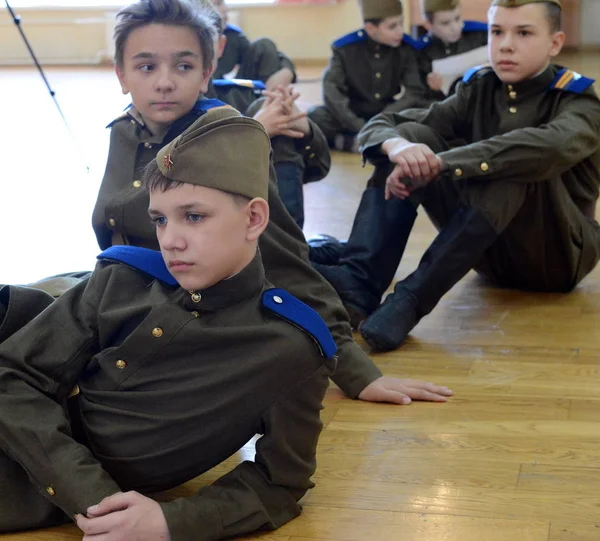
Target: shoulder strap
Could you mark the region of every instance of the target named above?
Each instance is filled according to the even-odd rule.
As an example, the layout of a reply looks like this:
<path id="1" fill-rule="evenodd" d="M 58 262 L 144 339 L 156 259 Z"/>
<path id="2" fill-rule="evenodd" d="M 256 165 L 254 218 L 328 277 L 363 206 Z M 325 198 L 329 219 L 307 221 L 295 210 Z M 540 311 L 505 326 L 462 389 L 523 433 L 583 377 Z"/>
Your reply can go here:
<path id="1" fill-rule="evenodd" d="M 130 267 L 141 271 L 169 285 L 177 285 L 178 283 L 175 279 L 169 272 L 165 264 L 163 257 L 159 251 L 151 250 L 146 248 L 131 246 L 112 246 L 102 252 L 97 257 L 98 260 L 105 260 L 117 262 L 124 264 Z"/>
<path id="2" fill-rule="evenodd" d="M 273 288 L 264 292 L 262 296 L 262 305 L 283 319 L 299 328 L 312 337 L 317 344 L 323 356 L 328 359 L 332 359 L 337 351 L 337 346 L 326 324 L 316 311 L 284 290 L 277 288 Z"/>

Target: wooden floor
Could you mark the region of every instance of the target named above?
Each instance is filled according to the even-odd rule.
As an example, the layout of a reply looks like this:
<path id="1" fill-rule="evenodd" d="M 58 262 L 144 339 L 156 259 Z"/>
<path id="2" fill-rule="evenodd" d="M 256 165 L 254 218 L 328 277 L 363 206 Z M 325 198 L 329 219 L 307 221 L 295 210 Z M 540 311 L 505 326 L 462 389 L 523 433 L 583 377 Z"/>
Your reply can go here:
<path id="1" fill-rule="evenodd" d="M 334 388 L 330 390 L 322 417 L 326 426 L 320 442 L 315 487 L 304 499 L 304 514 L 278 531 L 259 538 L 280 541 L 599 541 L 600 533 L 600 272 L 598 268 L 570 295 L 543 295 L 493 289 L 470 273 L 415 330 L 406 345 L 396 352 L 372 357 L 387 375 L 427 379 L 452 387 L 456 396 L 446 404 L 417 403 L 405 407 L 369 404 L 346 399 Z M 91 268 L 97 250 L 89 218 L 102 173 L 108 141 L 104 126 L 127 104 L 110 72 L 102 69 L 52 69 L 47 72 L 74 133 L 76 144 L 70 139 L 36 71 L 31 70 L 0 70 L 0 96 L 2 100 L 2 209 L 0 282 L 27 282 L 57 272 Z M 326 180 L 306 187 L 307 215 L 306 234 L 325 232 L 343 237 L 347 235 L 368 174 L 357 156 L 335 154 L 333 171 Z M 421 215 L 397 277 L 409 274 L 434 235 L 433 227 Z M 76 527 L 70 526 L 48 531 L 0 536 L 3 541 L 73 540 L 82 538 Z M 253 453 L 251 442 L 236 457 L 173 493 L 189 494 Z M 589 76 L 600 77 L 597 55 L 567 57 L 565 63 Z M 319 100 L 319 84 L 300 84 L 306 104 Z M 305 70 L 303 77 L 318 76 L 318 70 Z"/>

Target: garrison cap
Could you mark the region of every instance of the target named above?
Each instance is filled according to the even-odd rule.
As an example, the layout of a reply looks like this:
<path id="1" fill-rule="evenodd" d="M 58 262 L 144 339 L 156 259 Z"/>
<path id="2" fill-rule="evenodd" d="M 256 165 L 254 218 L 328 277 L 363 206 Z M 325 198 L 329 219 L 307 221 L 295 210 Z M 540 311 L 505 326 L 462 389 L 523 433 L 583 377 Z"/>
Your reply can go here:
<path id="1" fill-rule="evenodd" d="M 382 19 L 393 16 L 402 15 L 403 11 L 401 0 L 359 0 L 363 20 L 378 19 Z"/>
<path id="2" fill-rule="evenodd" d="M 268 200 L 268 190 L 271 146 L 270 140 L 262 125 L 253 119 L 244 116 L 236 110 L 228 106 L 212 108 L 195 121 L 188 129 L 159 151 L 156 158 L 157 164 L 162 174 L 169 179 L 237 194 L 250 198 L 260 197 Z"/>
<path id="3" fill-rule="evenodd" d="M 561 0 L 493 0 L 492 6 L 511 7 L 517 7 L 528 4 L 535 3 L 552 3 L 562 8 Z"/>
<path id="4" fill-rule="evenodd" d="M 426 13 L 435 13 L 441 11 L 449 11 L 453 10 L 460 5 L 460 0 L 423 0 L 423 11 Z"/>

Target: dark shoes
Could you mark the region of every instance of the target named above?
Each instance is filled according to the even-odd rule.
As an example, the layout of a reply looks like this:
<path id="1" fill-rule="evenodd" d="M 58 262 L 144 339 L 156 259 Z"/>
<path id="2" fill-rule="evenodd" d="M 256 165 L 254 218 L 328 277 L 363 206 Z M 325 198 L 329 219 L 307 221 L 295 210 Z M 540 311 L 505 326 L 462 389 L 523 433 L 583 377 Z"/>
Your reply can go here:
<path id="1" fill-rule="evenodd" d="M 348 313 L 352 328 L 356 330 L 362 321 L 378 307 L 380 302 L 380 297 L 373 296 L 357 283 L 353 276 L 345 266 L 322 265 L 317 263 L 313 263 L 313 267 L 329 282 L 339 295 L 345 308 Z"/>
<path id="2" fill-rule="evenodd" d="M 361 324 L 359 330 L 364 339 L 377 351 L 388 351 L 399 347 L 419 321 L 433 310 L 443 295 L 449 291 L 461 278 L 479 262 L 488 248 L 498 237 L 498 233 L 484 215 L 471 208 L 461 207 L 443 228 L 423 256 L 417 269 L 404 280 L 396 284 L 394 291 L 376 311 Z"/>

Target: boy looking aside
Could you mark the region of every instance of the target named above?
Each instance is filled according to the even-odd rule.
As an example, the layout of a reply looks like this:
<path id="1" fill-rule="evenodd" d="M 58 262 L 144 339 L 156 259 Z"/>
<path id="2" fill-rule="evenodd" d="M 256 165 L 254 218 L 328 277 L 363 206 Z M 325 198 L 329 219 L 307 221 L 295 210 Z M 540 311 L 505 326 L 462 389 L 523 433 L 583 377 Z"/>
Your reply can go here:
<path id="1" fill-rule="evenodd" d="M 320 316 L 283 290 L 275 289 L 266 281 L 257 241 L 268 224 L 269 138 L 260 124 L 230 108 L 212 109 L 160 152 L 143 177 L 150 201 L 149 213 L 156 231 L 161 252 L 135 247 L 114 247 L 102 253 L 91 277 L 75 286 L 0 345 L 0 505 L 0 532 L 52 526 L 74 518 L 86 537 L 151 541 L 215 540 L 280 526 L 302 512 L 297 502 L 312 485 L 321 403 L 335 359 L 335 344 Z M 225 460 L 258 432 L 262 434 L 254 461 L 247 461 L 193 496 L 159 504 L 148 496 L 184 483 Z"/>

